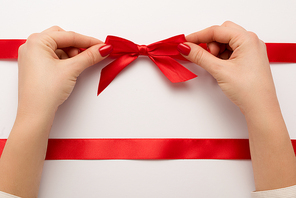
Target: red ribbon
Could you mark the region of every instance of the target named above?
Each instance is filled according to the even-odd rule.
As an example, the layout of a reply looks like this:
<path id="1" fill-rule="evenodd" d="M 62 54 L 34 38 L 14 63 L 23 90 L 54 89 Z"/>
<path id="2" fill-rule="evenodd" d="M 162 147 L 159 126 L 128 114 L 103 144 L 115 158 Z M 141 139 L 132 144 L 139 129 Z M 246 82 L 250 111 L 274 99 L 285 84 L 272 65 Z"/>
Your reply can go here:
<path id="1" fill-rule="evenodd" d="M 147 55 L 158 67 L 167 78 L 173 83 L 186 81 L 196 77 L 197 76 L 183 66 L 174 59 L 186 60 L 179 52 L 176 47 L 181 43 L 186 42 L 185 35 L 179 35 L 160 41 L 156 42 L 147 46 L 145 45 L 138 45 L 128 40 L 119 37 L 111 36 L 107 36 L 105 43 L 113 46 L 113 50 L 109 57 L 117 58 L 117 59 L 102 69 L 100 81 L 98 91 L 98 95 L 103 91 L 122 70 L 141 55 Z"/>
<path id="2" fill-rule="evenodd" d="M 49 139 L 48 149 L 46 159 L 250 159 L 249 147 L 247 139 L 183 139 L 178 138 L 176 139 Z M 173 59 L 185 59 L 175 50 L 178 44 L 186 41 L 184 35 L 179 35 L 147 46 L 139 45 L 127 40 L 118 37 L 108 36 L 105 43 L 113 45 L 114 50 L 110 56 L 118 58 L 103 69 L 98 93 L 108 86 L 120 71 L 133 61 L 140 55 L 148 55 L 149 57 L 172 82 L 180 82 L 188 80 L 196 76 Z M 266 43 L 267 51 L 270 62 L 289 63 L 296 63 L 296 43 Z M 16 59 L 19 46 L 23 44 L 26 40 L 20 39 L 0 39 L 0 59 Z M 0 156 L 2 153 L 6 139 L 0 139 Z M 296 148 L 296 140 L 291 140 L 295 151 Z M 206 49 L 206 44 L 199 44 L 204 48 Z"/>
<path id="3" fill-rule="evenodd" d="M 100 81 L 98 89 L 98 95 L 105 89 L 120 72 L 140 55 L 147 55 L 159 68 L 166 77 L 172 82 L 183 82 L 191 79 L 197 76 L 190 71 L 175 60 L 173 59 L 188 60 L 181 56 L 177 49 L 178 44 L 186 42 L 185 35 L 179 35 L 148 45 L 138 45 L 128 40 L 119 37 L 111 36 L 107 36 L 105 43 L 113 46 L 113 51 L 110 56 L 117 59 L 102 69 Z M 296 63 L 296 43 L 266 43 L 268 57 L 270 62 L 285 63 Z M 0 59 L 16 59 L 18 54 L 18 47 L 27 41 L 23 39 L 0 39 Z M 206 49 L 207 45 L 203 43 L 199 45 L 205 49 Z"/>
<path id="4" fill-rule="evenodd" d="M 249 144 L 248 139 L 186 139 L 180 138 L 174 139 L 168 138 L 170 139 L 49 139 L 46 160 L 81 160 L 116 159 L 226 159 L 234 159 L 239 160 L 246 159 L 250 159 Z M 0 139 L 0 156 L 1 156 L 6 140 L 7 139 Z M 295 151 L 296 147 L 296 140 L 291 141 Z"/>
<path id="5" fill-rule="evenodd" d="M 17 59 L 18 55 L 18 48 L 27 41 L 23 39 L 0 39 L 0 59 Z"/>
<path id="6" fill-rule="evenodd" d="M 296 63 L 296 43 L 265 43 L 266 45 L 269 62 L 276 63 Z"/>

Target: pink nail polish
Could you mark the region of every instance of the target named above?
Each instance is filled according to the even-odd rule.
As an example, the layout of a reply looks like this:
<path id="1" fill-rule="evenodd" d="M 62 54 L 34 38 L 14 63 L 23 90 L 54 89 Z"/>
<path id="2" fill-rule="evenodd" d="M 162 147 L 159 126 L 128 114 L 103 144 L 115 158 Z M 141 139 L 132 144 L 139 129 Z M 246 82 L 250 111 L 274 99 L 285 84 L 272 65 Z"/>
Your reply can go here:
<path id="1" fill-rule="evenodd" d="M 100 49 L 99 47 L 99 51 L 102 57 L 104 57 L 110 54 L 113 50 L 113 49 L 112 45 L 106 45 L 102 46 Z"/>
<path id="2" fill-rule="evenodd" d="M 191 48 L 187 45 L 183 43 L 180 43 L 177 47 L 178 51 L 182 54 L 186 56 L 188 56 L 191 50 Z"/>

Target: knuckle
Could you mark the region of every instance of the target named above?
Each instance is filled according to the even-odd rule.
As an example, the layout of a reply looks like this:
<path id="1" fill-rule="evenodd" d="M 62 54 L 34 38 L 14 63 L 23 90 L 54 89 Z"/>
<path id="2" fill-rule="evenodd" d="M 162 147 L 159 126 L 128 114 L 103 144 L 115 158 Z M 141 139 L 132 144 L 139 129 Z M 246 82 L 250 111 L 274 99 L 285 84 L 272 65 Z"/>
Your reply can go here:
<path id="1" fill-rule="evenodd" d="M 259 40 L 258 36 L 256 36 L 258 35 L 253 32 L 249 31 L 248 30 L 248 35 L 250 39 L 255 40 Z"/>
<path id="2" fill-rule="evenodd" d="M 94 65 L 96 62 L 97 57 L 95 55 L 92 51 L 88 50 L 85 51 L 89 65 Z"/>
<path id="3" fill-rule="evenodd" d="M 215 28 L 219 27 L 219 25 L 212 25 L 211 28 Z"/>
<path id="4" fill-rule="evenodd" d="M 56 25 L 55 25 L 50 28 L 56 30 L 61 30 L 62 28 Z"/>
<path id="5" fill-rule="evenodd" d="M 67 31 L 70 35 L 74 36 L 75 34 L 75 32 L 73 31 Z"/>
<path id="6" fill-rule="evenodd" d="M 31 47 L 34 46 L 40 42 L 41 38 L 41 34 L 39 33 L 35 33 L 31 34 L 27 39 L 26 44 L 27 45 Z"/>
<path id="7" fill-rule="evenodd" d="M 74 31 L 66 31 L 68 32 L 70 37 L 73 38 L 75 38 L 76 34 Z"/>
<path id="8" fill-rule="evenodd" d="M 42 33 L 45 33 L 57 31 L 64 31 L 62 28 L 56 25 L 52 26 L 49 28 L 43 31 Z"/>
<path id="9" fill-rule="evenodd" d="M 40 36 L 40 33 L 34 33 L 30 35 L 27 40 L 29 42 L 38 40 Z"/>
<path id="10" fill-rule="evenodd" d="M 211 28 L 209 29 L 215 29 L 221 27 L 218 25 L 214 25 L 209 27 Z"/>
<path id="11" fill-rule="evenodd" d="M 76 33 L 73 31 L 67 31 L 71 40 L 73 41 L 73 44 L 75 47 L 76 43 Z"/>
<path id="12" fill-rule="evenodd" d="M 228 20 L 226 21 L 222 24 L 222 26 L 226 26 L 226 27 L 233 24 L 233 22 L 232 22 Z"/>
<path id="13" fill-rule="evenodd" d="M 71 38 L 71 39 L 75 39 L 75 32 L 72 31 L 68 31 L 68 33 Z"/>
<path id="14" fill-rule="evenodd" d="M 194 61 L 197 65 L 201 65 L 203 61 L 204 53 L 204 51 L 202 50 L 196 50 L 193 55 L 193 63 Z"/>
<path id="15" fill-rule="evenodd" d="M 250 44 L 257 46 L 261 48 L 265 48 L 266 47 L 264 42 L 258 38 L 260 37 L 256 36 L 258 35 L 253 32 L 248 31 L 247 34 L 247 38 L 249 39 L 247 39 Z"/>

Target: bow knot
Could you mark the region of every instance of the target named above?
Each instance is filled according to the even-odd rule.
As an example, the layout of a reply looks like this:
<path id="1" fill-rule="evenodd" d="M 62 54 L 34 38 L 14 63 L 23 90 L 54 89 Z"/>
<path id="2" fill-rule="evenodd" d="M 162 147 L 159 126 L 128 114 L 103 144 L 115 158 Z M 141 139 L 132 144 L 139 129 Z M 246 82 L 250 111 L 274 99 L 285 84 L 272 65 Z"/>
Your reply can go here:
<path id="1" fill-rule="evenodd" d="M 128 40 L 119 37 L 111 36 L 107 36 L 105 43 L 113 46 L 113 50 L 109 57 L 118 58 L 102 69 L 98 91 L 98 95 L 103 91 L 122 70 L 141 55 L 147 55 L 158 67 L 165 76 L 173 83 L 178 82 L 183 82 L 191 79 L 197 76 L 183 66 L 178 62 L 174 59 L 186 60 L 179 52 L 176 47 L 181 43 L 186 42 L 185 35 L 179 35 L 157 42 L 153 43 L 147 46 L 145 45 L 138 45 Z"/>
<path id="2" fill-rule="evenodd" d="M 147 46 L 145 45 L 137 45 L 139 51 L 139 55 L 148 55 L 147 48 Z"/>

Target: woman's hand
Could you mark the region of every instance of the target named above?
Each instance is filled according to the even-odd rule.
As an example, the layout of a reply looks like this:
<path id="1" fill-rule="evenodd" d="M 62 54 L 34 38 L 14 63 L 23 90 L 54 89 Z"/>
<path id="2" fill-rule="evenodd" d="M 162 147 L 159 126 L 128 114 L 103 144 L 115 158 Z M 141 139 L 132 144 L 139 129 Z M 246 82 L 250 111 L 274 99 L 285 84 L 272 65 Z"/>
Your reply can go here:
<path id="1" fill-rule="evenodd" d="M 48 139 L 55 113 L 59 105 L 63 103 L 69 96 L 75 85 L 77 78 L 83 70 L 105 58 L 112 50 L 112 46 L 103 44 L 100 40 L 75 33 L 65 31 L 58 27 L 52 27 L 38 34 L 34 34 L 30 36 L 25 44 L 20 47 L 19 52 L 19 102 L 16 120 L 13 127 L 1 156 L 0 163 L 0 190 L 6 192 L 23 197 L 37 197 L 44 160 L 46 153 Z M 80 53 L 79 48 L 88 48 Z"/>
<path id="2" fill-rule="evenodd" d="M 230 22 L 226 22 L 219 26 L 214 26 L 187 36 L 187 42 L 178 46 L 179 51 L 184 55 L 184 57 L 206 69 L 217 81 L 219 85 L 228 98 L 236 104 L 244 114 L 247 122 L 249 134 L 249 141 L 255 181 L 255 186 L 257 191 L 267 190 L 291 186 L 296 184 L 296 160 L 292 145 L 281 112 L 278 102 L 268 59 L 265 44 L 253 33 L 247 31 L 235 23 Z M 196 44 L 207 43 L 210 53 Z"/>
<path id="3" fill-rule="evenodd" d="M 213 26 L 201 31 L 188 35 L 186 38 L 188 42 L 179 46 L 179 49 L 185 48 L 183 54 L 187 55 L 186 58 L 207 70 L 217 81 L 219 85 L 228 98 L 238 106 L 243 113 L 250 111 L 259 103 L 267 99 L 277 101 L 275 90 L 270 68 L 268 57 L 267 57 L 265 44 L 254 33 L 246 31 L 244 28 L 232 22 L 227 21 L 220 26 Z M 210 53 L 196 44 L 207 43 Z M 188 48 L 186 52 L 186 45 L 191 48 L 190 54 Z"/>
<path id="4" fill-rule="evenodd" d="M 112 46 L 108 45 L 104 46 L 103 42 L 97 39 L 78 34 L 74 32 L 65 31 L 59 27 L 55 26 L 40 33 L 33 34 L 28 38 L 26 43 L 19 48 L 19 57 L 18 61 L 19 67 L 19 103 L 18 112 L 34 113 L 33 114 L 40 112 L 56 111 L 59 105 L 63 103 L 68 98 L 74 87 L 77 78 L 83 70 L 97 63 L 106 57 L 112 50 Z M 87 48 L 86 50 L 80 53 L 79 48 Z"/>

